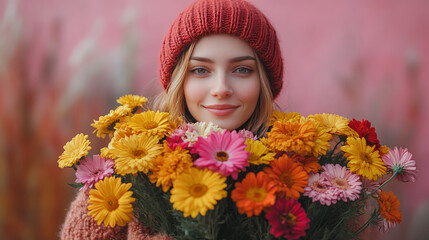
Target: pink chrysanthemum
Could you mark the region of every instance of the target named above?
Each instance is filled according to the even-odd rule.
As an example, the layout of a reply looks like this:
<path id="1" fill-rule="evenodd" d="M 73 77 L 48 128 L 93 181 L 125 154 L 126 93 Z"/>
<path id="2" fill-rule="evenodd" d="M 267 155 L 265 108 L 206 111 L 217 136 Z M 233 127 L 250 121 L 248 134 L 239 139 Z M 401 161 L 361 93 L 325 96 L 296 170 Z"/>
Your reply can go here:
<path id="1" fill-rule="evenodd" d="M 415 172 L 416 170 L 416 162 L 412 159 L 412 155 L 407 149 L 399 148 L 395 147 L 392 151 L 392 148 L 387 154 L 382 157 L 383 162 L 385 163 L 389 172 L 396 173 L 396 179 L 403 182 L 409 182 L 407 181 L 415 182 L 416 176 Z"/>
<path id="2" fill-rule="evenodd" d="M 178 128 L 166 139 L 169 145 L 170 149 L 174 149 L 173 150 L 178 146 L 179 146 L 183 149 L 189 149 L 189 143 L 184 141 L 184 139 L 186 136 L 186 132 L 189 131 L 191 132 L 194 131 L 192 124 L 187 123 L 189 124 L 184 124 Z"/>
<path id="3" fill-rule="evenodd" d="M 309 228 L 310 221 L 300 203 L 295 199 L 285 200 L 287 199 L 278 199 L 275 204 L 266 215 L 266 217 L 269 222 L 271 226 L 270 233 L 274 235 L 277 238 L 281 236 L 287 239 L 291 240 L 298 239 L 306 235 L 305 231 Z"/>
<path id="4" fill-rule="evenodd" d="M 173 133 L 166 139 L 168 143 L 169 148 L 173 150 L 177 147 L 181 147 L 183 149 L 188 149 L 189 145 L 187 142 L 184 142 L 181 135 Z"/>
<path id="5" fill-rule="evenodd" d="M 396 222 L 392 222 L 382 217 L 381 220 L 378 225 L 379 225 L 379 229 L 380 229 L 384 232 L 388 232 L 390 229 L 395 228 L 398 224 Z"/>
<path id="6" fill-rule="evenodd" d="M 332 165 L 334 164 L 327 164 L 322 167 L 323 173 L 331 184 L 337 198 L 339 200 L 341 199 L 346 202 L 349 200 L 353 201 L 359 198 L 359 194 L 362 188 L 362 183 L 360 180 L 359 176 L 355 174 L 348 171 L 346 167 L 343 167 L 338 164 Z"/>
<path id="7" fill-rule="evenodd" d="M 194 163 L 195 166 L 202 168 L 206 167 L 210 170 L 218 172 L 224 176 L 232 175 L 233 179 L 237 179 L 238 171 L 239 169 L 244 170 L 248 163 L 249 152 L 245 151 L 246 146 L 245 143 L 245 139 L 235 132 L 225 131 L 223 133 L 217 132 L 212 132 L 207 138 L 199 137 L 198 140 L 193 147 L 200 156 Z"/>
<path id="8" fill-rule="evenodd" d="M 332 188 L 331 189 L 331 184 L 327 179 L 325 175 L 317 173 L 310 173 L 309 175 L 308 182 L 308 186 L 304 188 L 304 192 L 303 195 L 308 197 L 312 199 L 313 202 L 318 201 L 323 205 L 331 206 L 329 205 L 334 204 L 335 204 L 338 198 L 334 197 L 334 192 Z"/>
<path id="9" fill-rule="evenodd" d="M 365 194 L 369 194 L 374 193 L 373 194 L 372 196 L 377 198 L 381 192 L 381 189 L 378 189 L 379 187 L 380 187 L 380 183 L 376 181 L 372 181 L 365 178 L 363 178 L 362 181 L 362 186 L 364 190 Z M 379 190 L 377 192 L 373 193 L 376 190 L 377 189 Z"/>
<path id="10" fill-rule="evenodd" d="M 245 138 L 249 138 L 255 140 L 257 140 L 257 136 L 255 136 L 252 132 L 245 129 L 241 129 L 243 130 L 239 130 L 238 133 L 241 137 Z"/>
<path id="11" fill-rule="evenodd" d="M 76 178 L 75 183 L 82 183 L 86 184 L 80 189 L 86 191 L 93 188 L 94 184 L 106 177 L 110 177 L 114 172 L 114 163 L 111 159 L 102 158 L 98 155 L 94 155 L 92 159 L 89 157 L 85 157 L 85 159 L 81 161 L 79 166 L 77 168 L 76 174 Z"/>

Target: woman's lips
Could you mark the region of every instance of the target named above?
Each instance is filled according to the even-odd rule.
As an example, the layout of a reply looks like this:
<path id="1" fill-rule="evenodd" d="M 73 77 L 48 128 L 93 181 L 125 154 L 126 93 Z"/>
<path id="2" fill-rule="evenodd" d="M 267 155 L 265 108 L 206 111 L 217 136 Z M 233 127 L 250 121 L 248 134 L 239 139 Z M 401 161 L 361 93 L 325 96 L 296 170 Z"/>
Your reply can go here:
<path id="1" fill-rule="evenodd" d="M 205 108 L 210 112 L 215 115 L 222 116 L 227 115 L 231 113 L 240 106 L 235 105 L 225 104 L 216 104 L 214 105 L 202 106 Z"/>

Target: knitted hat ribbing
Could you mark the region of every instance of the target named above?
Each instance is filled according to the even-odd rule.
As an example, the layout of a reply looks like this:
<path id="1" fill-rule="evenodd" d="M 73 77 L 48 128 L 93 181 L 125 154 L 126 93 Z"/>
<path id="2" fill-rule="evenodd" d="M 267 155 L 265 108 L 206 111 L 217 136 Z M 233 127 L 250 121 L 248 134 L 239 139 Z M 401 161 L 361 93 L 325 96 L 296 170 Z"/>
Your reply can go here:
<path id="1" fill-rule="evenodd" d="M 207 35 L 224 33 L 236 36 L 248 43 L 257 53 L 265 68 L 269 79 L 273 97 L 276 98 L 280 92 L 283 84 L 283 62 L 276 32 L 268 20 L 261 11 L 248 2 L 241 0 L 197 0 L 183 11 L 179 15 L 174 22 L 165 36 L 161 51 L 160 58 L 161 63 L 160 72 L 160 78 L 164 88 L 166 90 L 171 80 L 171 75 L 181 53 L 193 42 Z"/>

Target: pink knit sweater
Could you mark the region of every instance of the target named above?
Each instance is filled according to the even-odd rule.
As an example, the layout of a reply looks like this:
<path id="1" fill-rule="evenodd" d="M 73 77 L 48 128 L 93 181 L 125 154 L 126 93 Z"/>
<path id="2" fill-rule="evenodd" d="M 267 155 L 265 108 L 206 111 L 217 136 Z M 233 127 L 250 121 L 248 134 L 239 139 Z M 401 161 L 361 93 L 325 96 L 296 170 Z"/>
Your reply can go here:
<path id="1" fill-rule="evenodd" d="M 106 227 L 103 223 L 98 226 L 96 222 L 89 214 L 87 209 L 89 196 L 88 192 L 80 191 L 75 199 L 71 204 L 69 211 L 67 214 L 66 219 L 62 227 L 60 234 L 61 239 L 65 240 L 74 239 L 94 239 L 100 240 L 107 239 L 111 240 L 118 239 L 133 239 L 140 240 L 144 239 L 165 240 L 169 240 L 173 239 L 164 234 L 160 234 L 146 226 L 141 225 L 135 218 L 125 227 L 116 226 L 115 228 Z"/>

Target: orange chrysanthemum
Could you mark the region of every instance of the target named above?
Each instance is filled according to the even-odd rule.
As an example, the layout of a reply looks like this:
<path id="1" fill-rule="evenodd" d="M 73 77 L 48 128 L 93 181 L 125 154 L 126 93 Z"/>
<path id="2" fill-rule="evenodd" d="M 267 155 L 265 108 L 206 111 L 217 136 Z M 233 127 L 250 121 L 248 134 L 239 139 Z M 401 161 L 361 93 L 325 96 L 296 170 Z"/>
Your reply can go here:
<path id="1" fill-rule="evenodd" d="M 321 165 L 319 164 L 319 160 L 317 157 L 311 156 L 302 156 L 295 154 L 291 157 L 291 159 L 300 164 L 307 173 L 317 173 L 321 169 Z"/>
<path id="2" fill-rule="evenodd" d="M 286 198 L 292 198 L 299 199 L 300 193 L 304 193 L 304 187 L 308 186 L 308 175 L 306 171 L 301 167 L 299 163 L 294 162 L 291 158 L 286 155 L 284 155 L 279 158 L 271 162 L 270 167 L 264 168 L 264 172 L 275 181 L 278 187 L 277 194 L 279 197 Z"/>
<path id="3" fill-rule="evenodd" d="M 152 183 L 156 183 L 157 188 L 162 184 L 162 189 L 165 193 L 170 189 L 173 183 L 177 176 L 190 169 L 193 165 L 192 158 L 188 150 L 182 149 L 180 146 L 175 148 L 175 150 L 171 150 L 168 146 L 168 144 L 164 144 L 164 154 L 157 157 L 154 163 L 154 166 L 152 170 L 152 174 L 149 175 L 149 178 Z"/>
<path id="4" fill-rule="evenodd" d="M 275 184 L 264 172 L 259 172 L 256 176 L 254 172 L 250 172 L 245 177 L 242 182 L 235 183 L 235 188 L 231 194 L 231 199 L 235 202 L 237 207 L 240 214 L 245 214 L 249 217 L 254 216 L 252 215 L 258 216 L 264 208 L 274 205 L 276 198 L 276 194 L 277 188 Z"/>
<path id="5" fill-rule="evenodd" d="M 400 223 L 401 221 L 401 214 L 400 209 L 399 211 L 400 202 L 395 195 L 394 195 L 392 191 L 387 192 L 383 191 L 382 191 L 378 200 L 380 211 L 381 216 L 388 221 L 394 223 Z"/>
<path id="6" fill-rule="evenodd" d="M 332 137 L 329 133 L 317 127 L 313 121 L 309 120 L 305 120 L 300 122 L 294 122 L 290 121 L 284 122 L 275 122 L 273 127 L 268 134 L 268 143 L 271 148 L 278 151 L 291 151 L 301 155 L 312 155 L 316 156 L 324 154 L 330 146 L 329 141 Z"/>

